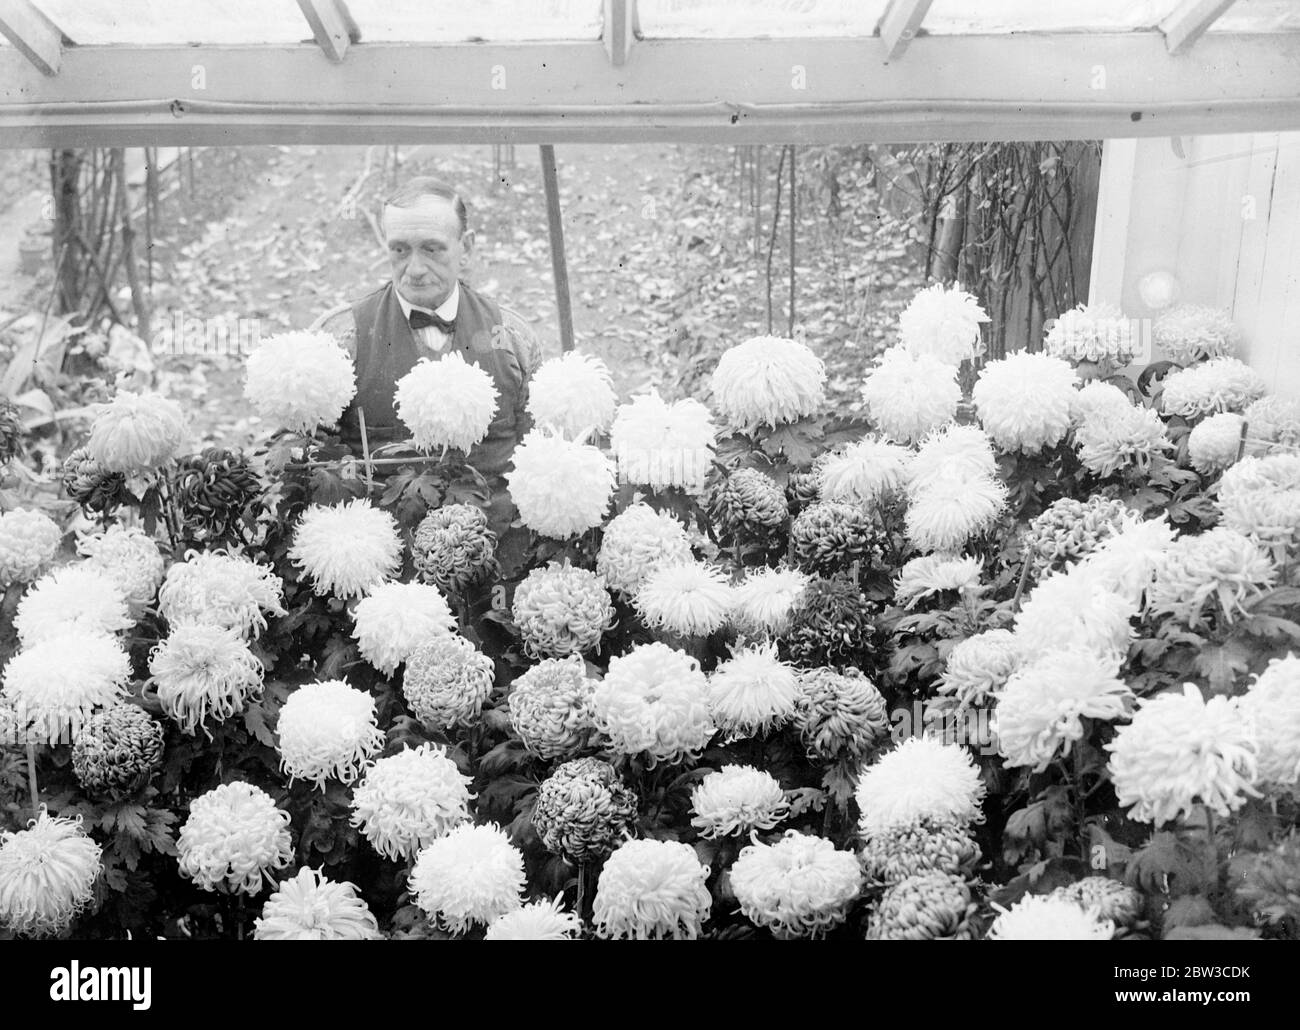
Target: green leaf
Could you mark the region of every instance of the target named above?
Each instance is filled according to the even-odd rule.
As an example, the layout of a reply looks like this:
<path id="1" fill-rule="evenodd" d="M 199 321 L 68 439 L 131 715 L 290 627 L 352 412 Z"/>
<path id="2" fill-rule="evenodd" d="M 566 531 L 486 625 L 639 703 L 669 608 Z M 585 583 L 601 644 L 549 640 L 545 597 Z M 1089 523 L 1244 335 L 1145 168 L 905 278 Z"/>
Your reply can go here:
<path id="1" fill-rule="evenodd" d="M 248 705 L 243 714 L 243 722 L 248 732 L 266 747 L 275 748 L 277 744 L 274 732 L 268 722 L 268 713 L 262 701 Z"/>
<path id="2" fill-rule="evenodd" d="M 1147 844 L 1133 854 L 1126 873 L 1127 882 L 1149 893 L 1166 893 L 1176 896 L 1192 893 L 1206 893 L 1214 884 L 1217 872 L 1213 857 L 1204 840 L 1187 840 L 1172 832 L 1164 831 L 1155 833 Z"/>
<path id="3" fill-rule="evenodd" d="M 1249 671 L 1249 664 L 1253 654 L 1252 649 L 1235 637 L 1221 645 L 1206 647 L 1195 655 L 1195 667 L 1207 680 L 1215 694 L 1230 694 L 1237 681 Z"/>

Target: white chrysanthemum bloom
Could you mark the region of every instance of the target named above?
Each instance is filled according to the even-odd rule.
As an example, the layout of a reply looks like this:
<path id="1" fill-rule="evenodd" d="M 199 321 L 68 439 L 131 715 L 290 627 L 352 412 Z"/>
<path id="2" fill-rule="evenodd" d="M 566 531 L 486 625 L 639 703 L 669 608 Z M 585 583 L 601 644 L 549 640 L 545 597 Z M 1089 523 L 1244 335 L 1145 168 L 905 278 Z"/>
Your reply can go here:
<path id="1" fill-rule="evenodd" d="M 824 402 L 826 375 L 823 363 L 806 344 L 795 340 L 770 336 L 756 336 L 729 348 L 721 355 L 712 375 L 712 392 L 719 411 L 732 425 L 742 429 L 754 429 L 761 425 L 773 427 L 816 413 Z"/>
<path id="2" fill-rule="evenodd" d="M 715 725 L 730 740 L 766 733 L 786 723 L 794 716 L 799 687 L 796 671 L 792 666 L 780 660 L 775 643 L 765 642 L 759 645 L 735 647 L 730 658 L 721 662 L 709 677 L 709 705 Z"/>
<path id="3" fill-rule="evenodd" d="M 733 835 L 747 835 L 757 830 L 771 830 L 789 815 L 789 804 L 780 783 L 768 773 L 749 765 L 728 765 L 720 770 L 708 773 L 692 791 L 691 802 L 694 813 L 691 822 L 705 838 Z"/>
<path id="4" fill-rule="evenodd" d="M 614 625 L 614 609 L 604 579 L 588 570 L 551 562 L 547 566 L 531 570 L 516 590 L 512 603 L 512 615 L 521 635 L 525 650 L 532 656 L 562 656 L 586 652 L 599 647 L 602 635 Z"/>
<path id="5" fill-rule="evenodd" d="M 272 873 L 288 866 L 294 860 L 289 813 L 277 807 L 269 794 L 252 784 L 236 781 L 216 787 L 190 802 L 188 818 L 181 828 L 177 841 L 179 871 L 205 890 L 256 895 L 265 883 L 274 883 Z"/>
<path id="6" fill-rule="evenodd" d="M 75 631 L 47 638 L 18 652 L 4 666 L 0 699 L 11 708 L 20 727 L 51 746 L 72 743 L 84 724 L 97 709 L 110 706 L 124 696 L 131 671 L 130 659 L 118 639 L 102 634 Z"/>
<path id="7" fill-rule="evenodd" d="M 282 769 L 290 778 L 312 781 L 323 791 L 327 779 L 336 778 L 347 784 L 357 778 L 365 764 L 383 747 L 384 735 L 378 728 L 375 701 L 368 692 L 352 688 L 343 680 L 331 680 L 302 685 L 290 694 L 280 713 L 277 728 Z"/>
<path id="8" fill-rule="evenodd" d="M 752 636 L 769 635 L 776 636 L 785 632 L 789 625 L 796 603 L 811 579 L 810 575 L 798 569 L 780 567 L 749 570 L 742 581 L 732 587 L 731 623 L 742 633 Z"/>
<path id="9" fill-rule="evenodd" d="M 169 636 L 151 650 L 149 669 L 163 710 L 189 734 L 194 735 L 209 717 L 221 723 L 242 711 L 249 702 L 260 697 L 263 689 L 264 667 L 237 631 L 213 625 L 183 625 L 173 628 Z"/>
<path id="10" fill-rule="evenodd" d="M 576 940 L 582 929 L 582 922 L 578 915 L 563 909 L 561 897 L 557 897 L 549 901 L 541 900 L 530 902 L 515 910 L 504 913 L 493 920 L 487 929 L 484 940 Z"/>
<path id="11" fill-rule="evenodd" d="M 837 850 L 829 839 L 788 830 L 780 840 L 772 844 L 756 842 L 742 849 L 731 869 L 731 885 L 743 915 L 757 926 L 767 928 L 779 939 L 817 938 L 844 922 L 861 889 L 863 873 L 857 856 L 850 852 Z"/>
<path id="12" fill-rule="evenodd" d="M 1258 749 L 1258 782 L 1276 787 L 1294 788 L 1300 778 L 1300 656 L 1292 653 L 1284 657 L 1273 659 L 1238 702 L 1242 713 L 1253 722 Z"/>
<path id="13" fill-rule="evenodd" d="M 609 587 L 626 597 L 633 596 L 653 570 L 664 564 L 688 562 L 692 556 L 688 535 L 682 523 L 669 513 L 657 511 L 646 503 L 635 503 L 615 516 L 604 529 L 596 565 L 597 572 L 604 577 Z"/>
<path id="14" fill-rule="evenodd" d="M 58 525 L 44 513 L 35 509 L 17 508 L 0 514 L 0 588 L 16 583 L 31 582 L 54 560 L 59 549 L 63 534 Z"/>
<path id="15" fill-rule="evenodd" d="M 965 478 L 955 475 L 931 479 L 925 487 L 915 491 L 911 497 L 905 516 L 905 534 L 920 551 L 948 553 L 960 551 L 971 538 L 991 528 L 1005 509 L 1008 493 L 1006 485 L 999 479 L 978 475 Z"/>
<path id="16" fill-rule="evenodd" d="M 988 363 L 982 371 L 972 391 L 972 398 L 984 429 L 1002 450 L 1034 453 L 1057 444 L 1070 429 L 1070 417 L 1078 382 L 1075 372 L 1067 362 L 1041 353 L 1030 353 L 1021 351 Z"/>
<path id="17" fill-rule="evenodd" d="M 964 825 L 982 820 L 981 805 L 986 789 L 979 770 L 964 747 L 927 737 L 909 737 L 895 749 L 861 770 L 855 796 L 861 812 L 860 829 L 864 836 L 923 818 L 951 819 Z"/>
<path id="18" fill-rule="evenodd" d="M 571 351 L 543 362 L 530 379 L 527 410 L 536 426 L 551 426 L 572 440 L 591 430 L 600 433 L 606 432 L 614 419 L 617 403 L 610 370 L 601 359 L 576 351 Z"/>
<path id="19" fill-rule="evenodd" d="M 1131 467 L 1143 472 L 1149 471 L 1154 456 L 1172 449 L 1173 445 L 1166 435 L 1164 423 L 1153 409 L 1126 404 L 1122 407 L 1095 409 L 1087 415 L 1075 431 L 1075 442 L 1081 462 L 1097 476 L 1108 476 L 1123 468 Z"/>
<path id="20" fill-rule="evenodd" d="M 1114 930 L 1113 922 L 1099 918 L 1094 910 L 1086 910 L 1071 900 L 1049 895 L 1027 895 L 1009 909 L 1002 910 L 991 926 L 986 939 L 993 940 L 1111 940 Z"/>
<path id="21" fill-rule="evenodd" d="M 184 414 L 179 404 L 158 394 L 138 394 L 120 391 L 110 403 L 97 406 L 89 437 L 85 445 L 87 452 L 105 471 L 130 475 L 149 472 L 171 461 L 185 442 L 187 431 Z"/>
<path id="22" fill-rule="evenodd" d="M 1191 463 L 1196 470 L 1204 474 L 1209 474 L 1225 470 L 1237 461 L 1246 422 L 1242 415 L 1230 412 L 1222 412 L 1210 416 L 1193 427 L 1188 437 L 1188 455 Z"/>
<path id="23" fill-rule="evenodd" d="M 1147 614 L 1154 617 L 1169 616 L 1194 629 L 1206 623 L 1209 614 L 1221 615 L 1228 623 L 1246 612 L 1245 604 L 1273 586 L 1278 572 L 1268 557 L 1254 541 L 1231 529 L 1217 527 L 1199 535 L 1180 537 L 1164 554 L 1155 569 L 1155 576 L 1147 591 Z"/>
<path id="24" fill-rule="evenodd" d="M 998 694 L 993 726 L 1000 752 L 1009 767 L 1031 766 L 1040 773 L 1059 754 L 1069 755 L 1073 744 L 1084 735 L 1084 717 L 1108 722 L 1126 717 L 1135 699 L 1126 684 L 1117 677 L 1117 663 L 1085 651 L 1055 651 L 1023 665 L 1011 675 Z"/>
<path id="25" fill-rule="evenodd" d="M 240 555 L 210 551 L 188 553 L 186 561 L 171 565 L 158 592 L 159 611 L 172 628 L 187 625 L 212 625 L 227 629 L 237 629 L 245 637 L 257 637 L 267 626 L 266 613 L 283 617 L 283 584 L 273 569 Z"/>
<path id="26" fill-rule="evenodd" d="M 1238 699 L 1216 696 L 1205 701 L 1199 688 L 1188 682 L 1181 691 L 1171 690 L 1141 701 L 1130 723 L 1121 727 L 1107 748 L 1111 753 L 1108 767 L 1120 806 L 1130 807 L 1129 818 L 1158 825 L 1190 815 L 1197 802 L 1226 817 L 1246 803 L 1247 796 L 1259 796 L 1251 786 L 1258 774 L 1256 736 L 1250 719 L 1244 715 Z"/>
<path id="27" fill-rule="evenodd" d="M 982 589 L 980 584 L 981 562 L 975 557 L 944 554 L 931 554 L 913 558 L 903 565 L 895 582 L 895 599 L 905 602 L 905 607 L 911 608 L 926 597 L 946 591 L 977 592 Z"/>
<path id="28" fill-rule="evenodd" d="M 975 708 L 989 703 L 1023 661 L 1019 643 L 1013 633 L 1004 629 L 990 629 L 958 642 L 949 653 L 946 668 L 937 688 L 941 693 L 955 697 L 962 708 Z"/>
<path id="29" fill-rule="evenodd" d="M 104 572 L 83 562 L 54 569 L 32 584 L 19 602 L 13 618 L 13 626 L 21 645 L 25 647 L 56 636 L 75 632 L 111 635 L 131 627 L 132 623 L 126 598 L 119 584 Z"/>
<path id="30" fill-rule="evenodd" d="M 1252 402 L 1243 412 L 1249 425 L 1251 438 L 1273 444 L 1295 447 L 1300 444 L 1300 398 L 1269 395 Z"/>
<path id="31" fill-rule="evenodd" d="M 1182 365 L 1189 365 L 1195 362 L 1234 354 L 1238 347 L 1240 335 L 1227 310 L 1206 306 L 1185 304 L 1174 307 L 1158 316 L 1152 327 L 1153 340 L 1172 361 Z"/>
<path id="32" fill-rule="evenodd" d="M 647 754 L 649 765 L 691 760 L 706 746 L 715 729 L 709 710 L 709 684 L 695 659 L 658 641 L 637 646 L 628 655 L 611 658 L 607 675 L 594 688 L 591 699 L 592 722 L 610 741 L 614 753 L 622 755 Z"/>
<path id="33" fill-rule="evenodd" d="M 1267 390 L 1265 382 L 1251 367 L 1238 359 L 1230 357 L 1220 357 L 1171 373 L 1162 381 L 1161 406 L 1166 413 L 1193 420 L 1218 412 L 1242 412 L 1252 402 L 1263 396 Z"/>
<path id="34" fill-rule="evenodd" d="M 336 339 L 328 333 L 295 331 L 265 337 L 247 357 L 244 395 L 259 417 L 274 425 L 296 433 L 309 434 L 319 426 L 331 426 L 338 422 L 356 392 L 356 378 L 352 360 Z"/>
<path id="35" fill-rule="evenodd" d="M 732 589 L 721 570 L 704 562 L 690 561 L 658 567 L 647 577 L 634 597 L 635 606 L 648 626 L 683 636 L 705 636 L 725 626 L 732 604 Z"/>
<path id="36" fill-rule="evenodd" d="M 526 670 L 514 680 L 508 698 L 510 725 L 526 749 L 544 759 L 570 758 L 585 747 L 593 731 L 589 708 L 595 680 L 589 677 L 581 656 L 574 654 L 562 659 L 546 659 Z"/>
<path id="37" fill-rule="evenodd" d="M 409 877 L 410 890 L 420 908 L 439 926 L 452 933 L 465 933 L 475 924 L 489 924 L 500 916 L 521 907 L 520 896 L 525 884 L 524 856 L 500 827 L 494 824 L 461 824 L 427 844 L 420 852 Z"/>
<path id="38" fill-rule="evenodd" d="M 820 496 L 822 500 L 864 504 L 873 503 L 902 487 L 910 454 L 905 448 L 883 441 L 867 438 L 851 444 L 842 450 L 825 456 L 818 466 Z"/>
<path id="39" fill-rule="evenodd" d="M 513 469 L 505 475 L 509 490 L 523 524 L 545 536 L 562 539 L 578 535 L 601 524 L 615 488 L 615 464 L 595 446 L 569 440 L 550 431 L 532 430 L 513 450 Z"/>
<path id="40" fill-rule="evenodd" d="M 1115 533 L 1103 540 L 1098 547 L 1081 561 L 1080 565 L 1098 585 L 1123 597 L 1133 606 L 1140 608 L 1144 602 L 1146 591 L 1163 556 L 1174 544 L 1176 533 L 1164 514 L 1156 518 L 1125 520 Z"/>
<path id="41" fill-rule="evenodd" d="M 0 832 L 0 925 L 20 936 L 43 937 L 62 933 L 90 901 L 101 869 L 101 847 L 84 831 L 81 818 L 50 817 L 44 806 L 25 829 L 14 832 Z"/>
<path id="42" fill-rule="evenodd" d="M 355 605 L 352 613 L 355 625 L 352 634 L 364 659 L 386 676 L 391 676 L 400 664 L 406 661 L 416 649 L 433 637 L 455 632 L 457 622 L 442 594 L 433 584 L 389 582 L 377 585 Z"/>
<path id="43" fill-rule="evenodd" d="M 383 940 L 376 919 L 352 883 L 331 881 L 320 871 L 303 866 L 293 878 L 285 880 L 264 904 L 260 917 L 254 922 L 254 940 Z"/>
<path id="44" fill-rule="evenodd" d="M 1091 380 L 1081 386 L 1072 399 L 1071 417 L 1077 426 L 1095 418 L 1104 418 L 1109 413 L 1115 413 L 1134 406 L 1126 393 L 1111 383 L 1100 380 Z"/>
<path id="45" fill-rule="evenodd" d="M 701 403 L 689 397 L 668 405 L 655 390 L 619 405 L 610 434 L 611 445 L 617 460 L 620 479 L 633 484 L 646 485 L 655 491 L 677 486 L 690 493 L 702 493 L 710 469 L 715 445 L 715 429 L 709 410 Z"/>
<path id="46" fill-rule="evenodd" d="M 357 827 L 379 854 L 396 861 L 411 859 L 426 845 L 467 820 L 471 778 L 462 774 L 443 746 L 426 743 L 370 763 L 353 791 L 351 825 Z"/>
<path id="47" fill-rule="evenodd" d="M 954 419 L 962 396 L 955 367 L 929 354 L 912 354 L 902 347 L 893 347 L 883 353 L 877 366 L 867 377 L 861 391 L 869 415 L 884 434 L 891 439 L 906 444 L 914 443 Z"/>
<path id="48" fill-rule="evenodd" d="M 974 296 L 957 286 L 950 289 L 938 283 L 918 292 L 899 316 L 899 331 L 902 347 L 914 355 L 927 355 L 953 366 L 984 353 L 984 347 L 980 337 L 980 325 L 990 319 Z"/>
<path id="49" fill-rule="evenodd" d="M 314 591 L 319 595 L 331 595 L 345 599 L 360 596 L 394 576 L 400 570 L 403 548 L 396 521 L 390 513 L 374 506 L 366 499 L 357 499 L 330 506 L 312 505 L 300 518 L 289 553 L 291 560 L 312 579 Z"/>
<path id="50" fill-rule="evenodd" d="M 441 634 L 419 645 L 407 660 L 401 689 L 417 718 L 427 727 L 448 731 L 457 726 L 471 726 L 478 717 L 491 692 L 495 679 L 495 665 L 492 659 L 478 650 L 471 642 L 456 634 Z"/>
<path id="51" fill-rule="evenodd" d="M 1116 307 L 1104 304 L 1090 305 L 1081 304 L 1053 319 L 1044 339 L 1044 351 L 1050 356 L 1077 363 L 1082 361 L 1097 362 L 1108 359 L 1119 367 L 1131 362 L 1138 348 L 1133 329 L 1133 323 Z"/>
<path id="52" fill-rule="evenodd" d="M 1223 516 L 1222 524 L 1269 548 L 1277 561 L 1284 562 L 1288 551 L 1300 538 L 1300 455 L 1278 453 L 1261 457 L 1247 456 L 1226 471 L 1219 482 L 1218 505 Z"/>
<path id="53" fill-rule="evenodd" d="M 906 467 L 906 485 L 909 499 L 914 499 L 923 491 L 937 482 L 955 479 L 961 481 L 996 477 L 998 469 L 991 439 L 983 430 L 976 426 L 953 423 L 926 437 Z"/>
<path id="54" fill-rule="evenodd" d="M 395 384 L 394 404 L 398 417 L 410 431 L 415 445 L 426 452 L 451 448 L 466 452 L 486 437 L 497 408 L 498 392 L 490 374 L 475 364 L 467 362 L 459 352 L 452 351 L 437 359 L 423 358 Z"/>
<path id="55" fill-rule="evenodd" d="M 85 565 L 103 572 L 116 582 L 127 600 L 130 616 L 137 620 L 142 616 L 146 607 L 153 602 L 164 575 L 165 560 L 154 538 L 139 528 L 115 524 L 102 533 L 83 538 L 77 543 L 78 551 L 86 558 Z"/>
<path id="56" fill-rule="evenodd" d="M 1027 594 L 1014 622 L 1018 644 L 1026 658 L 1034 658 L 1058 650 L 1080 650 L 1118 661 L 1125 657 L 1134 634 L 1131 621 L 1138 612 L 1136 604 L 1128 597 L 1109 588 L 1090 566 L 1080 564 L 1048 575 Z"/>
<path id="57" fill-rule="evenodd" d="M 697 939 L 711 910 L 712 899 L 706 885 L 710 867 L 702 864 L 691 846 L 677 841 L 646 839 L 627 840 L 609 856 L 599 875 L 593 913 L 597 934 L 605 939 Z"/>

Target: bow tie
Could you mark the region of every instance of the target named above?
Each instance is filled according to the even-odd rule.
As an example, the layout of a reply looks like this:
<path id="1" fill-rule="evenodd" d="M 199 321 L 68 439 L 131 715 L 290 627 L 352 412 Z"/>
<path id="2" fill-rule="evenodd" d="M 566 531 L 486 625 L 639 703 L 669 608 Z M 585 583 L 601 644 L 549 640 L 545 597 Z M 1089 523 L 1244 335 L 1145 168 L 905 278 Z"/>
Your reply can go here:
<path id="1" fill-rule="evenodd" d="M 454 334 L 455 320 L 447 320 L 436 314 L 413 308 L 409 316 L 409 324 L 413 330 L 419 330 L 424 328 L 433 327 L 448 335 Z"/>

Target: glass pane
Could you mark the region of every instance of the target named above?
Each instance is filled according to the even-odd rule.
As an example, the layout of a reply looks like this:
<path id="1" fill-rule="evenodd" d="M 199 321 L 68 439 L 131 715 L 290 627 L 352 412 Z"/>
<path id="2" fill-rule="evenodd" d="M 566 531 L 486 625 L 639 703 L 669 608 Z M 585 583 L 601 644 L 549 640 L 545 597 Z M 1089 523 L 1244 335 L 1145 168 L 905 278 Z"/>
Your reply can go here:
<path id="1" fill-rule="evenodd" d="M 360 27 L 363 41 L 385 41 L 452 42 L 476 40 L 508 41 L 517 40 L 591 40 L 600 38 L 603 25 L 603 0 L 348 0 L 349 10 Z"/>
<path id="2" fill-rule="evenodd" d="M 76 44 L 91 44 L 282 43 L 310 40 L 313 33 L 294 0 L 222 0 L 218 5 L 193 0 L 40 0 L 39 6 Z"/>
<path id="3" fill-rule="evenodd" d="M 1293 0 L 1237 0 L 1211 27 L 1209 31 L 1226 32 L 1249 32 L 1300 31 L 1300 5 Z"/>
<path id="4" fill-rule="evenodd" d="M 924 31 L 937 34 L 1031 32 L 1086 30 L 1102 31 L 1152 28 L 1175 7 L 1176 0 L 1052 0 L 1051 4 L 1037 0 L 935 0 L 923 21 Z"/>
<path id="5" fill-rule="evenodd" d="M 639 0 L 637 7 L 641 34 L 647 38 L 723 38 L 871 36 L 887 4 L 887 0 Z"/>

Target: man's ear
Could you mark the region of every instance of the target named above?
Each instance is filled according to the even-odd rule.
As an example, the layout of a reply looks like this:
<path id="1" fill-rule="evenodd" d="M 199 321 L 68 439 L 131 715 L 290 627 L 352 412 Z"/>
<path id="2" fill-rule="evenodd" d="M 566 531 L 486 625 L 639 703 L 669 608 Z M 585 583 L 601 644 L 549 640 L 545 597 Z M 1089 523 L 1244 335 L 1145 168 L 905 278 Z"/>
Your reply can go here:
<path id="1" fill-rule="evenodd" d="M 466 230 L 462 235 L 461 240 L 463 251 L 461 262 L 462 267 L 468 267 L 472 259 L 475 242 L 474 230 Z"/>

